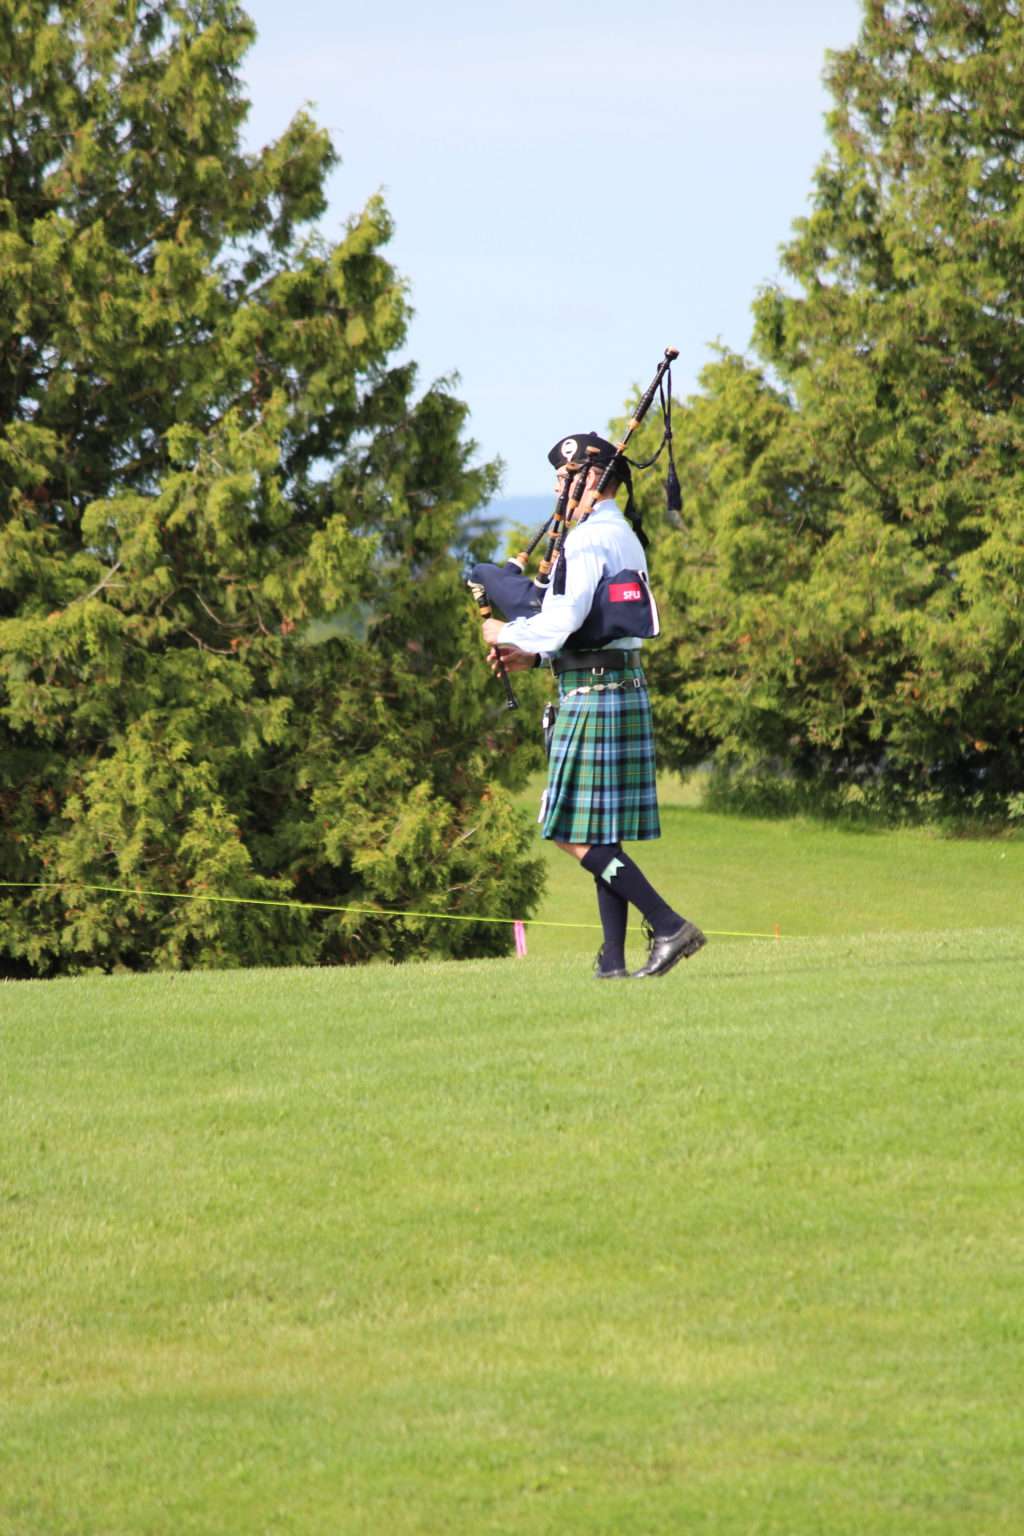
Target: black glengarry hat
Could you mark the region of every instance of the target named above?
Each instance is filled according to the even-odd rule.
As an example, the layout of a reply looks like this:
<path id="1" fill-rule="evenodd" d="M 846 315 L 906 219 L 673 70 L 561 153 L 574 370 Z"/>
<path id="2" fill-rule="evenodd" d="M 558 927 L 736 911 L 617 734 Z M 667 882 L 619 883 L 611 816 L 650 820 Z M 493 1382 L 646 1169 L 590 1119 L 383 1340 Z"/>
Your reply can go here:
<path id="1" fill-rule="evenodd" d="M 571 463 L 581 466 L 585 464 L 603 468 L 610 464 L 616 456 L 616 447 L 594 432 L 584 432 L 570 435 L 561 439 L 553 446 L 548 455 L 548 460 L 558 470 Z"/>

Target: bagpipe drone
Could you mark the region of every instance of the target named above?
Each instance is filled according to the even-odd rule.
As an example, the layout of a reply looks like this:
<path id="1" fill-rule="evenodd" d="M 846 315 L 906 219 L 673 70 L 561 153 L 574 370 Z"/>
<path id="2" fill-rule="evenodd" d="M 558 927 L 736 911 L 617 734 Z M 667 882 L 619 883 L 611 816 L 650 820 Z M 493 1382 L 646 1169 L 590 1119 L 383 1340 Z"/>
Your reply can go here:
<path id="1" fill-rule="evenodd" d="M 584 522 L 613 481 L 625 485 L 628 498 L 625 513 L 645 548 L 647 543 L 634 507 L 631 468 L 642 470 L 651 466 L 668 444 L 667 505 L 678 513 L 681 499 L 672 450 L 671 405 L 671 366 L 679 350 L 667 347 L 653 379 L 639 400 L 620 443 L 613 445 L 593 433 L 582 433 L 559 441 L 547 457 L 557 469 L 566 471 L 554 509 L 524 550 L 500 565 L 485 561 L 474 566 L 466 579 L 482 620 L 491 617 L 495 607 L 507 621 L 536 615 L 552 582 L 556 593 L 564 589 L 564 543 L 571 528 Z M 642 573 L 634 570 L 607 575 L 599 586 L 588 620 L 566 641 L 569 649 L 588 650 L 627 636 L 647 638 L 657 633 L 657 610 Z M 661 443 L 653 457 L 639 464 L 625 456 L 626 447 L 658 395 L 665 424 Z M 499 653 L 498 673 L 509 710 L 519 706 Z M 546 534 L 548 542 L 535 577 L 527 576 L 525 567 Z M 595 488 L 584 493 L 591 468 L 602 470 Z"/>

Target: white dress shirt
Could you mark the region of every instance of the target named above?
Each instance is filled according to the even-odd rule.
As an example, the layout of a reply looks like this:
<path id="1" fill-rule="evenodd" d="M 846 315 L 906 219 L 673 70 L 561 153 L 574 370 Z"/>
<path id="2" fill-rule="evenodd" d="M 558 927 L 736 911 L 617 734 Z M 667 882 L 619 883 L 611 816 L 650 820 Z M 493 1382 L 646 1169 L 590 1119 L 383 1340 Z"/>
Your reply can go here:
<path id="1" fill-rule="evenodd" d="M 549 656 L 558 652 L 571 634 L 578 630 L 588 617 L 598 585 L 603 577 L 628 569 L 648 574 L 643 547 L 614 499 L 608 498 L 597 503 L 585 521 L 572 528 L 566 538 L 561 559 L 565 561 L 565 590 L 561 594 L 554 591 L 554 572 L 546 591 L 540 611 L 532 617 L 516 619 L 505 624 L 499 634 L 498 645 L 512 645 L 527 653 Z M 604 649 L 639 649 L 643 643 L 639 638 L 628 637 L 610 642 Z"/>

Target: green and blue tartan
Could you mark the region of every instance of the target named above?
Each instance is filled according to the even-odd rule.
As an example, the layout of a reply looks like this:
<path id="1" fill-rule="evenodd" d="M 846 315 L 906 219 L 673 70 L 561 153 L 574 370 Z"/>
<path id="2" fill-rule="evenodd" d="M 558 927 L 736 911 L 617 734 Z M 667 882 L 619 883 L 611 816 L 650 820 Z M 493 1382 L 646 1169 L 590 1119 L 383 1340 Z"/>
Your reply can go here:
<path id="1" fill-rule="evenodd" d="M 547 798 L 542 827 L 543 838 L 575 844 L 606 845 L 622 841 L 652 840 L 661 836 L 656 791 L 654 742 L 649 701 L 642 668 L 636 667 L 595 677 L 591 671 L 567 671 L 558 678 L 560 701 L 549 754 Z M 575 689 L 621 680 L 625 686 L 578 694 Z"/>

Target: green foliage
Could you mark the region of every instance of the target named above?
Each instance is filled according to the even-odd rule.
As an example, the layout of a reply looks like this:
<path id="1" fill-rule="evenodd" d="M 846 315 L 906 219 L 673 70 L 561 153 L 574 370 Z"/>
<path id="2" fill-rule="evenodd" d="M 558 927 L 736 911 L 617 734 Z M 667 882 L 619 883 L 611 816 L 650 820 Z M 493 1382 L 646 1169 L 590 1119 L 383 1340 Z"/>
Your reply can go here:
<path id="1" fill-rule="evenodd" d="M 502 699 L 486 669 L 458 566 L 469 514 L 494 490 L 495 466 L 473 466 L 463 407 L 444 380 L 417 396 L 414 365 L 391 360 L 406 335 L 406 289 L 382 253 L 391 233 L 387 209 L 374 198 L 332 246 L 316 232 L 334 153 L 325 134 L 303 113 L 260 154 L 242 153 L 238 65 L 254 33 L 234 0 L 17 1 L 0 15 L 0 60 L 8 87 L 0 117 L 5 169 L 0 206 L 0 868 L 5 877 L 457 912 L 525 914 L 539 891 L 539 864 L 524 854 L 526 821 L 508 798 L 530 753 L 499 726 Z M 216 903 L 131 901 L 72 889 L 0 895 L 0 967 L 19 975 L 89 968 L 351 961 L 374 955 L 502 953 L 511 941 L 503 926 L 370 920 Z"/>
<path id="2" fill-rule="evenodd" d="M 965 803 L 1004 814 L 1024 783 L 1024 469 L 1024 199 L 1024 20 L 1002 0 L 952 0 L 931 4 L 867 0 L 859 42 L 829 59 L 831 149 L 816 174 L 812 213 L 797 222 L 782 261 L 792 286 L 767 289 L 755 303 L 757 366 L 728 353 L 712 364 L 679 423 L 686 527 L 663 531 L 657 570 L 670 595 L 670 643 L 655 662 L 663 741 L 677 767 L 716 752 L 736 773 L 775 771 L 880 806 L 945 811 Z"/>

